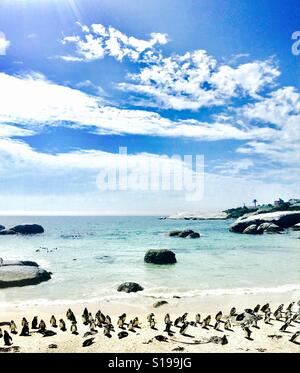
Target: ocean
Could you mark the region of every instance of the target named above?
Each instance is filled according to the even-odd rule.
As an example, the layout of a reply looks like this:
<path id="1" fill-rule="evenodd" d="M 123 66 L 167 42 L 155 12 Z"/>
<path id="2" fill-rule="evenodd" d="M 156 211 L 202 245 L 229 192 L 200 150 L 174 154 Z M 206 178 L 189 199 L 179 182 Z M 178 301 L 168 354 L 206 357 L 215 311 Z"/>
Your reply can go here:
<path id="1" fill-rule="evenodd" d="M 124 299 L 128 294 L 116 292 L 117 286 L 126 281 L 138 282 L 146 289 L 138 295 L 144 297 L 151 296 L 169 298 L 175 296 L 193 296 L 209 294 L 240 294 L 266 292 L 283 292 L 300 288 L 300 250 L 299 232 L 291 232 L 282 234 L 244 235 L 229 232 L 230 220 L 202 221 L 168 220 L 160 220 L 156 217 L 61 217 L 47 217 L 0 217 L 0 224 L 10 227 L 22 223 L 39 223 L 45 228 L 45 234 L 35 236 L 0 236 L 0 256 L 4 259 L 32 260 L 53 273 L 51 280 L 38 285 L 0 290 L 0 302 L 15 304 L 47 303 L 52 304 L 67 304 L 85 301 Z M 144 263 L 143 259 L 146 251 L 152 248 L 171 249 L 176 253 L 177 261 L 176 265 L 159 266 Z M 188 229 L 192 229 L 202 234 L 200 239 L 168 237 L 168 232 L 175 229 Z"/>

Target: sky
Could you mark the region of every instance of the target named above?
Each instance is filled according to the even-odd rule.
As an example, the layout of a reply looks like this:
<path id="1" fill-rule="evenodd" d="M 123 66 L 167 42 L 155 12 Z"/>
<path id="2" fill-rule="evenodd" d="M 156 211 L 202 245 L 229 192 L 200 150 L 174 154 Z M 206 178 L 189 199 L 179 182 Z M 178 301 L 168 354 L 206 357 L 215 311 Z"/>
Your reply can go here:
<path id="1" fill-rule="evenodd" d="M 251 205 L 254 198 L 261 204 L 280 199 L 299 198 L 300 80 L 300 47 L 299 0 L 243 0 L 158 0 L 0 0 L 0 214 L 89 214 L 110 215 L 169 214 L 181 211 L 217 211 L 244 204 Z"/>

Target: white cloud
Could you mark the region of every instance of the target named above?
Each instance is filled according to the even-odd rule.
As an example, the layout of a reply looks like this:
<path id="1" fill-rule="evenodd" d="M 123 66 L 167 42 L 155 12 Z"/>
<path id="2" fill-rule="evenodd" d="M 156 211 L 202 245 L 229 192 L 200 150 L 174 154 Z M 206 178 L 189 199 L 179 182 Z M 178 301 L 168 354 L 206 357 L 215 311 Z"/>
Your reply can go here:
<path id="1" fill-rule="evenodd" d="M 60 126 L 65 125 L 80 127 L 85 127 L 91 131 L 101 134 L 107 133 L 114 134 L 132 134 L 173 137 L 185 137 L 204 140 L 215 140 L 234 139 L 247 140 L 263 138 L 272 138 L 275 130 L 271 128 L 254 126 L 246 128 L 232 122 L 217 121 L 212 123 L 202 122 L 195 120 L 181 120 L 173 121 L 154 112 L 141 110 L 129 110 L 108 106 L 104 106 L 100 98 L 86 94 L 78 90 L 52 83 L 40 74 L 31 74 L 23 76 L 16 76 L 0 73 L 0 123 L 25 125 L 31 129 L 41 128 L 46 125 Z"/>
<path id="2" fill-rule="evenodd" d="M 0 32 L 0 56 L 2 55 L 6 55 L 6 51 L 7 49 L 10 45 L 10 41 L 6 39 L 6 38 L 5 34 L 1 31 Z"/>
<path id="3" fill-rule="evenodd" d="M 67 36 L 63 38 L 62 43 L 66 44 L 70 43 L 75 45 L 76 51 L 76 56 L 61 56 L 59 57 L 68 62 L 81 61 L 91 61 L 101 59 L 106 55 L 110 55 L 120 61 L 122 61 L 125 57 L 133 61 L 137 61 L 142 58 L 142 54 L 147 51 L 151 51 L 157 45 L 162 45 L 167 43 L 167 35 L 159 33 L 151 33 L 149 40 L 140 39 L 126 35 L 120 31 L 112 27 L 107 28 L 101 24 L 93 24 L 89 27 L 78 23 L 81 28 L 83 34 L 83 38 L 77 35 Z"/>

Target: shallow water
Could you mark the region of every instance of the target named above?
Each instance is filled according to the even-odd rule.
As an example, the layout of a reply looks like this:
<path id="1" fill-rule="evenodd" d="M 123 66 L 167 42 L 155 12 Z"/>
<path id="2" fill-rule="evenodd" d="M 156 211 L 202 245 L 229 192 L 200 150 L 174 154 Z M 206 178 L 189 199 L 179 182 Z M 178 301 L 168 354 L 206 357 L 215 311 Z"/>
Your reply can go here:
<path id="1" fill-rule="evenodd" d="M 0 223 L 8 227 L 23 223 L 40 223 L 45 229 L 45 234 L 34 236 L 0 236 L 0 257 L 7 259 L 33 260 L 53 273 L 52 279 L 48 282 L 33 286 L 0 290 L 0 300 L 6 302 L 41 302 L 60 303 L 83 300 L 124 298 L 129 295 L 116 292 L 117 285 L 125 281 L 138 281 L 145 289 L 144 296 L 151 295 L 169 297 L 174 295 L 223 294 L 231 294 L 268 291 L 283 291 L 299 289 L 300 283 L 300 247 L 299 232 L 291 232 L 287 234 L 254 236 L 234 234 L 227 230 L 232 221 L 186 221 L 160 220 L 156 217 L 0 217 Z M 179 263 L 169 266 L 157 266 L 143 262 L 144 252 L 151 248 L 164 248 L 174 250 Z M 169 230 L 190 228 L 202 234 L 200 239 L 186 239 L 175 237 L 168 237 Z"/>

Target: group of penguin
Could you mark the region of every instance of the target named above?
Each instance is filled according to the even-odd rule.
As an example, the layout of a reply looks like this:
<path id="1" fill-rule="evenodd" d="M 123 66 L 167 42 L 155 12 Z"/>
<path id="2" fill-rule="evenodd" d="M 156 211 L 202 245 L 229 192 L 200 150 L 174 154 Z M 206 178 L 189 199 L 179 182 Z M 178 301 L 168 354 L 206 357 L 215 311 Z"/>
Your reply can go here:
<path id="1" fill-rule="evenodd" d="M 197 327 L 199 326 L 204 329 L 214 328 L 214 330 L 220 331 L 220 324 L 224 323 L 224 330 L 233 331 L 231 326 L 240 326 L 245 334 L 245 338 L 251 340 L 252 331 L 250 327 L 258 328 L 258 321 L 264 319 L 265 324 L 270 324 L 272 314 L 275 320 L 283 322 L 279 330 L 286 333 L 288 327 L 293 326 L 292 323 L 300 323 L 300 301 L 298 301 L 298 311 L 293 311 L 296 302 L 291 302 L 284 311 L 284 304 L 282 304 L 272 313 L 269 303 L 262 306 L 258 305 L 252 309 L 246 308 L 243 313 L 238 314 L 235 306 L 231 309 L 229 315 L 224 316 L 221 310 L 215 316 L 215 323 L 211 326 L 212 318 L 210 314 L 201 320 L 201 314 L 196 314 L 195 321 L 187 321 L 188 312 L 178 317 L 172 322 L 168 312 L 164 318 L 165 327 L 164 331 L 170 336 L 174 335 L 175 331 L 170 329 L 173 326 L 179 328 L 179 334 L 183 336 L 188 336 L 187 331 L 189 326 Z M 89 327 L 89 331 L 85 332 L 83 336 L 85 339 L 82 346 L 87 347 L 94 343 L 95 337 L 90 337 L 98 333 L 97 328 L 102 328 L 105 337 L 111 338 L 112 334 L 115 330 L 109 315 L 104 315 L 99 309 L 94 316 L 85 308 L 82 315 L 82 321 L 84 325 Z M 131 331 L 134 334 L 141 324 L 137 316 L 126 323 L 126 312 L 118 317 L 117 326 L 121 330 L 118 334 L 119 339 L 127 337 Z M 49 337 L 57 334 L 55 331 L 47 329 L 45 321 L 42 318 L 39 322 L 36 315 L 31 322 L 31 330 L 41 334 L 45 337 Z M 73 311 L 69 308 L 66 313 L 67 320 L 71 323 L 70 328 L 70 332 L 74 335 L 78 335 L 77 321 Z M 50 324 L 52 328 L 58 328 L 63 332 L 67 331 L 66 322 L 61 318 L 58 323 L 53 314 L 50 319 Z M 20 336 L 30 336 L 29 323 L 24 316 L 21 323 L 21 331 Z M 13 343 L 11 335 L 5 330 L 3 334 L 0 326 L 0 338 L 4 338 L 4 346 L 11 346 Z M 152 312 L 146 316 L 150 329 L 157 330 L 155 316 Z M 8 324 L 11 334 L 17 334 L 17 326 L 13 320 Z M 290 341 L 297 343 L 300 336 L 300 329 L 291 336 Z"/>

